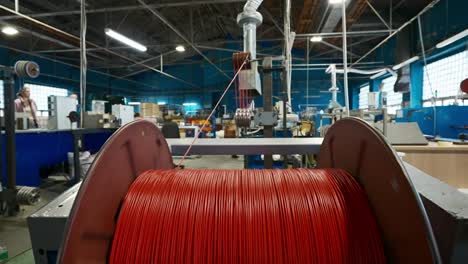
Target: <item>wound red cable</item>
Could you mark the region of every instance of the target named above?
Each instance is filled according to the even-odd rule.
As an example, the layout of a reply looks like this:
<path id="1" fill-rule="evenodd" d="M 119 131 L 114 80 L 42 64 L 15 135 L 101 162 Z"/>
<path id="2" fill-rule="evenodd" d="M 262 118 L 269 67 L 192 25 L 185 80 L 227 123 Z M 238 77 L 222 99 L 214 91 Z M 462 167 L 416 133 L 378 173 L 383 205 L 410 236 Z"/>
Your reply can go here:
<path id="1" fill-rule="evenodd" d="M 232 79 L 224 91 L 220 98 L 207 118 L 198 132 L 195 136 L 193 140 L 184 154 L 182 158 L 176 167 L 180 167 L 185 160 L 191 149 L 201 133 L 203 132 L 203 130 L 212 116 L 224 97 L 231 86 L 236 79 L 242 69 L 246 63 L 247 61 L 247 57 L 243 62 L 241 66 Z"/>
<path id="2" fill-rule="evenodd" d="M 120 210 L 108 263 L 295 263 L 366 263 L 373 264 L 386 263 L 383 246 L 375 219 L 363 190 L 354 178 L 344 171 L 332 169 L 309 170 L 305 169 L 288 170 L 182 170 L 148 171 L 138 177 L 130 187 Z"/>

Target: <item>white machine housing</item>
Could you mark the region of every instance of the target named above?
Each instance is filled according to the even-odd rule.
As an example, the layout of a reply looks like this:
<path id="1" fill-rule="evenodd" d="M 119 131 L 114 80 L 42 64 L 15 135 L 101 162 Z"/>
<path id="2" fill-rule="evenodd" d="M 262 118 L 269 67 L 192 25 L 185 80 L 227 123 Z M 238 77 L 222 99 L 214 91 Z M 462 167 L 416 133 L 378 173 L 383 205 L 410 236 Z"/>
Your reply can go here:
<path id="1" fill-rule="evenodd" d="M 370 110 L 374 110 L 379 108 L 379 92 L 369 92 L 368 97 L 368 107 Z"/>
<path id="2" fill-rule="evenodd" d="M 105 114 L 105 104 L 109 102 L 108 101 L 98 100 L 92 100 L 92 112 L 94 113 L 101 114 Z"/>
<path id="3" fill-rule="evenodd" d="M 134 119 L 134 107 L 130 105 L 112 105 L 112 114 L 120 121 L 120 125 L 122 126 L 133 121 Z"/>
<path id="4" fill-rule="evenodd" d="M 72 129 L 77 127 L 77 122 L 72 123 L 68 117 L 71 111 L 77 111 L 78 100 L 73 98 L 60 96 L 49 96 L 48 99 L 49 118 L 47 127 L 52 130 L 57 129 L 59 130 L 64 129 Z"/>

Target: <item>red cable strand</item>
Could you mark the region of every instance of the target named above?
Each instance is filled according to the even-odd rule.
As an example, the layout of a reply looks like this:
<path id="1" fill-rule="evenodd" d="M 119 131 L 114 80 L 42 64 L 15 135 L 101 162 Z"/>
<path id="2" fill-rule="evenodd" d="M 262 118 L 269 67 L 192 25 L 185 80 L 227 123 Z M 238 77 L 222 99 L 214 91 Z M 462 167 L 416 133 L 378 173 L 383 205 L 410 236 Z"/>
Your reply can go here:
<path id="1" fill-rule="evenodd" d="M 119 216 L 109 259 L 110 263 L 296 263 L 385 263 L 383 246 L 375 219 L 363 190 L 354 178 L 342 170 L 328 169 L 315 170 L 296 169 L 292 170 L 166 170 L 148 171 L 139 176 L 131 186 L 123 202 Z"/>

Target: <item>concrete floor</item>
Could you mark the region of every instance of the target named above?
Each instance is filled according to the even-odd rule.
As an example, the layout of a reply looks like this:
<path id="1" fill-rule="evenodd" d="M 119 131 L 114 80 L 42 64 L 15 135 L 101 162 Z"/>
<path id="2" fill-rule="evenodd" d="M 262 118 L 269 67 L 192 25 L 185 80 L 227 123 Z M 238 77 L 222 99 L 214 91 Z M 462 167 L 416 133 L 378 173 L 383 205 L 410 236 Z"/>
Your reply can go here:
<path id="1" fill-rule="evenodd" d="M 51 177 L 44 181 L 40 188 L 41 200 L 36 206 L 22 206 L 19 215 L 14 217 L 0 217 L 0 246 L 8 247 L 9 259 L 6 263 L 10 264 L 17 263 L 35 263 L 32 255 L 30 238 L 26 218 L 30 215 L 62 193 L 68 188 L 64 177 Z M 184 161 L 185 168 L 197 168 L 202 169 L 206 168 L 229 169 L 242 169 L 244 165 L 243 157 L 233 158 L 230 156 L 192 156 Z M 178 164 L 181 158 L 175 157 L 173 163 Z"/>

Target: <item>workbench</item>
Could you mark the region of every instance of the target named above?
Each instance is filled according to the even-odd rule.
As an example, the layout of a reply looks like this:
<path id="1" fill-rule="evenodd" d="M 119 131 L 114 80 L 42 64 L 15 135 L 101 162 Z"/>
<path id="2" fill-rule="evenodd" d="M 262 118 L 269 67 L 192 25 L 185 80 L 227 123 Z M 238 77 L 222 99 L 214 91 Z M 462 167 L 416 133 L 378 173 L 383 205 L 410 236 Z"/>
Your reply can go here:
<path id="1" fill-rule="evenodd" d="M 109 137 L 116 129 L 94 129 L 54 130 L 34 129 L 32 130 L 20 130 L 16 131 L 16 147 L 17 173 L 16 177 L 18 185 L 35 186 L 39 186 L 41 182 L 41 177 L 48 177 L 47 173 L 49 169 L 56 165 L 67 161 L 67 152 L 74 152 L 74 140 L 83 136 L 83 149 L 87 150 L 93 153 L 97 152 Z M 2 132 L 2 167 L 2 184 L 6 183 L 5 141 L 5 136 Z"/>
<path id="2" fill-rule="evenodd" d="M 447 142 L 440 144 L 433 142 L 429 142 L 429 144 L 424 146 L 411 145 L 405 146 L 393 146 L 399 152 L 405 153 L 403 160 L 438 179 L 456 188 L 468 188 L 468 145 L 458 145 Z"/>

